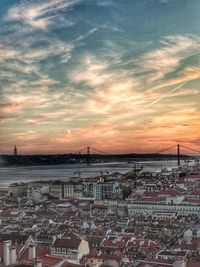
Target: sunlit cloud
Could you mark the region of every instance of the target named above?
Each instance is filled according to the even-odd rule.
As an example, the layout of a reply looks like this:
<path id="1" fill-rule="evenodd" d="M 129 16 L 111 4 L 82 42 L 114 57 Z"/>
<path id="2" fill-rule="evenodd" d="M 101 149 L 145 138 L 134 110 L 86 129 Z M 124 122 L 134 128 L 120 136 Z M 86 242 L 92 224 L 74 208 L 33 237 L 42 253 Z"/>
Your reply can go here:
<path id="1" fill-rule="evenodd" d="M 138 67 L 138 72 L 144 74 L 147 82 L 150 83 L 154 82 L 158 82 L 164 78 L 168 74 L 178 69 L 178 68 L 182 63 L 182 61 L 188 57 L 199 53 L 200 45 L 200 38 L 195 36 L 186 37 L 184 36 L 169 36 L 162 40 L 161 39 L 161 43 L 162 47 L 144 54 L 134 61 Z"/>
<path id="2" fill-rule="evenodd" d="M 14 59 L 12 58 L 16 57 L 17 53 L 16 50 L 8 48 L 2 45 L 0 45 L 0 62 L 4 62 L 2 61 L 9 59 Z"/>
<path id="3" fill-rule="evenodd" d="M 37 1 L 33 2 L 25 2 L 19 5 L 14 6 L 10 9 L 6 18 L 7 20 L 14 21 L 19 21 L 30 26 L 34 28 L 44 29 L 52 23 L 53 23 L 56 16 L 55 12 L 71 7 L 77 3 L 81 1 L 77 0 L 55 0 L 53 1 L 44 1 L 44 3 L 38 2 Z"/>

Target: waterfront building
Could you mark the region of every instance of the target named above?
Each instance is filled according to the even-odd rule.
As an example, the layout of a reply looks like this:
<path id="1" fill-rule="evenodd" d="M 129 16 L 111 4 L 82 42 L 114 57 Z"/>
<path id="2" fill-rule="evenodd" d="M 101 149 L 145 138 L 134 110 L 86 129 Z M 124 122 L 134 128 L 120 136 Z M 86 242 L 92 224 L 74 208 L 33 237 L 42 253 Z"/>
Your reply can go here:
<path id="1" fill-rule="evenodd" d="M 81 198 L 83 195 L 83 186 L 82 182 L 75 182 L 71 181 L 64 184 L 64 198 L 70 197 L 75 198 Z"/>

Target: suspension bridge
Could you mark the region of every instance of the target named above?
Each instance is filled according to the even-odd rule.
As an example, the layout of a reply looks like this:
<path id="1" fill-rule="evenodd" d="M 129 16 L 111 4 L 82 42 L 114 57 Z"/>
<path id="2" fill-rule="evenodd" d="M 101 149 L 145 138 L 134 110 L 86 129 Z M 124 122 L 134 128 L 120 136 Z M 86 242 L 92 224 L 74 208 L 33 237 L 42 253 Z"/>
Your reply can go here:
<path id="1" fill-rule="evenodd" d="M 177 163 L 178 167 L 181 163 L 181 160 L 182 156 L 196 156 L 196 157 L 200 156 L 200 150 L 198 150 L 184 146 L 184 145 L 183 145 L 178 144 L 171 146 L 161 150 L 151 153 L 145 153 L 145 155 L 155 155 L 163 153 L 169 151 L 173 151 L 173 154 L 171 155 L 176 155 L 177 161 Z M 95 155 L 97 152 L 97 155 L 104 155 L 110 157 L 116 156 L 116 155 L 108 153 L 109 152 L 102 151 L 92 147 L 86 147 L 76 152 L 75 153 L 75 154 L 79 154 L 79 156 L 84 155 L 86 159 L 87 165 L 90 165 L 92 159 Z M 120 156 L 124 156 L 139 155 L 143 155 L 141 154 L 137 154 L 133 153 L 135 154 L 129 154 L 117 155 Z M 183 151 L 189 151 L 190 153 L 190 155 L 185 154 L 185 152 L 183 155 Z M 175 154 L 174 152 L 175 150 Z M 192 153 L 194 154 L 191 154 Z"/>

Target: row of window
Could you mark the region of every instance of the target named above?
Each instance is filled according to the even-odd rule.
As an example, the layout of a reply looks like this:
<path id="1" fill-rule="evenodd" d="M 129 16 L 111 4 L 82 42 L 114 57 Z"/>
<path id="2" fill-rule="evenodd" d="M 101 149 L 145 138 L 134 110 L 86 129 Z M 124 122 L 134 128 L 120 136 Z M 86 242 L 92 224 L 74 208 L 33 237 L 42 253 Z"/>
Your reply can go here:
<path id="1" fill-rule="evenodd" d="M 66 249 L 64 248 L 55 248 L 55 252 L 58 253 L 66 254 Z"/>
<path id="2" fill-rule="evenodd" d="M 196 211 L 196 212 L 200 211 L 200 207 L 185 207 L 175 206 L 177 207 L 173 206 L 164 206 L 160 207 L 156 206 L 133 206 L 135 207 L 130 207 L 131 212 L 133 212 L 133 210 L 141 209 L 148 210 L 165 210 L 180 211 Z"/>

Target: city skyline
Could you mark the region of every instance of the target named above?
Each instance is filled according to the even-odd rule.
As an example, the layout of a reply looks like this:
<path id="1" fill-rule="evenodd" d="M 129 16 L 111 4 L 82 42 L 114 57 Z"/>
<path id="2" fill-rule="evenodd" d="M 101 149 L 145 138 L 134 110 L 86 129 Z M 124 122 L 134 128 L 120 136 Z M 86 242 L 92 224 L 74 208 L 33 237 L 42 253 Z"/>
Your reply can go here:
<path id="1" fill-rule="evenodd" d="M 106 0 L 68 0 L 40 1 L 0 0 L 0 73 L 1 79 L 0 102 L 0 153 L 11 153 L 15 144 L 23 154 L 52 153 L 61 153 L 77 151 L 87 145 L 112 153 L 151 152 L 180 143 L 198 150 L 200 146 L 200 35 L 200 2 L 196 0 L 138 0 L 132 1 Z"/>

